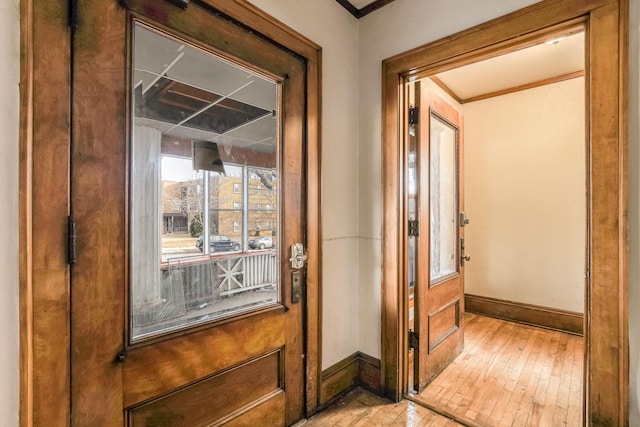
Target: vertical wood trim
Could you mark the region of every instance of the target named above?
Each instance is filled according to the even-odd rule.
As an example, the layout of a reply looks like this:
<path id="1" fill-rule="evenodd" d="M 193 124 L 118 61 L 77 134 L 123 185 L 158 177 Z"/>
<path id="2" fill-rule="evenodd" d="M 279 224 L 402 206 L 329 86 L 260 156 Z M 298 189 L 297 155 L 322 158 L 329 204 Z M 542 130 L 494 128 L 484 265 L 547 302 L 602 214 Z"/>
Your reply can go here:
<path id="1" fill-rule="evenodd" d="M 69 271 L 66 262 L 66 220 L 69 210 L 69 112 L 70 68 L 69 64 L 70 40 L 66 24 L 67 14 L 66 4 L 62 1 L 21 0 L 21 41 L 20 184 L 20 245 L 19 250 L 20 268 L 20 325 L 21 329 L 20 426 L 45 425 L 66 427 L 69 423 L 69 398 L 70 394 L 69 369 L 70 334 L 69 329 Z"/>
<path id="2" fill-rule="evenodd" d="M 124 347 L 123 327 L 125 323 L 124 291 L 127 280 L 127 266 L 128 234 L 126 228 L 128 187 L 127 182 L 128 123 L 126 59 L 127 45 L 127 23 L 125 11 L 115 2 L 95 2 L 80 0 L 78 7 L 81 14 L 80 25 L 73 35 L 72 126 L 72 154 L 71 208 L 77 222 L 78 244 L 77 268 L 72 268 L 71 343 L 73 350 L 71 357 L 71 426 L 100 425 L 109 420 L 120 425 L 124 424 L 122 363 L 115 362 L 116 356 Z M 110 89 L 97 92 L 102 87 Z"/>
<path id="3" fill-rule="evenodd" d="M 303 141 L 296 141 L 296 137 L 303 137 L 305 130 L 305 106 L 304 97 L 306 86 L 304 64 L 299 60 L 289 68 L 291 74 L 282 84 L 287 100 L 283 102 L 283 116 L 282 129 L 283 141 L 281 159 L 284 163 L 281 181 L 281 196 L 282 221 L 279 226 L 283 230 L 281 235 L 285 242 L 305 242 L 305 207 L 307 197 L 304 191 L 306 187 L 302 181 L 306 175 L 304 161 L 305 149 Z M 290 286 L 292 267 L 284 255 L 281 260 L 281 271 L 284 276 L 281 284 L 284 288 L 283 297 L 288 309 L 285 324 L 285 355 L 286 371 L 284 388 L 287 392 L 285 421 L 289 426 L 304 417 L 305 407 L 304 395 L 306 374 L 303 358 L 305 344 L 304 309 L 303 304 L 290 304 L 292 291 Z M 287 138 L 292 138 L 297 143 L 286 144 Z"/>
<path id="4" fill-rule="evenodd" d="M 403 367 L 397 365 L 399 352 L 403 352 L 406 344 L 398 332 L 398 326 L 404 323 L 402 300 L 393 296 L 404 293 L 400 273 L 394 265 L 401 265 L 398 238 L 402 225 L 396 222 L 397 200 L 403 189 L 397 184 L 397 177 L 404 170 L 395 153 L 400 143 L 397 132 L 398 109 L 391 104 L 397 101 L 397 77 L 405 75 L 428 76 L 434 72 L 479 58 L 486 58 L 514 45 L 519 40 L 530 41 L 530 35 L 540 36 L 556 27 L 587 19 L 588 42 L 587 65 L 587 91 L 589 110 L 590 179 L 589 184 L 589 255 L 590 279 L 587 287 L 585 373 L 585 419 L 588 425 L 628 425 L 628 372 L 627 219 L 627 96 L 628 0 L 546 0 L 528 7 L 386 60 L 383 64 L 383 192 L 384 214 L 382 263 L 383 267 L 382 350 L 384 389 L 388 397 L 397 398 L 403 391 Z"/>
<path id="5" fill-rule="evenodd" d="M 382 307 L 381 355 L 383 370 L 381 377 L 381 388 L 384 395 L 395 401 L 401 400 L 404 393 L 401 383 L 406 376 L 402 369 L 406 369 L 406 363 L 401 362 L 407 342 L 406 321 L 403 311 L 405 296 L 402 285 L 403 275 L 399 266 L 403 265 L 401 246 L 403 239 L 401 233 L 403 228 L 401 210 L 404 191 L 403 182 L 399 174 L 404 168 L 399 141 L 401 128 L 400 121 L 399 106 L 402 102 L 401 79 L 399 75 L 387 72 L 387 64 L 383 63 L 382 77 L 383 93 L 382 105 L 383 111 L 382 131 L 383 135 L 381 148 L 383 157 L 382 174 L 383 203 L 385 207 L 383 212 L 382 249 L 382 278 L 383 282 Z"/>
<path id="6" fill-rule="evenodd" d="M 319 404 L 321 369 L 321 332 L 322 256 L 321 187 L 321 111 L 322 83 L 321 74 L 322 54 L 321 49 L 317 47 L 315 57 L 307 59 L 307 201 L 307 244 L 309 258 L 307 268 L 306 299 L 306 315 L 307 321 L 306 336 L 306 413 L 310 414 L 315 412 Z"/>
<path id="7" fill-rule="evenodd" d="M 625 55 L 621 51 L 626 44 L 624 11 L 620 11 L 621 4 L 613 2 L 591 12 L 588 37 L 588 81 L 590 98 L 590 138 L 589 142 L 591 211 L 590 220 L 590 271 L 591 281 L 587 301 L 586 355 L 587 359 L 586 418 L 588 425 L 624 425 L 628 424 L 627 355 L 626 285 L 627 209 L 626 133 L 625 122 L 626 112 Z"/>
<path id="8" fill-rule="evenodd" d="M 621 218 L 618 241 L 620 257 L 619 267 L 620 269 L 618 286 L 620 290 L 620 296 L 618 302 L 618 313 L 620 321 L 618 335 L 619 342 L 618 355 L 621 366 L 619 373 L 619 419 L 628 426 L 629 420 L 629 300 L 628 296 L 629 260 L 628 212 L 629 200 L 629 187 L 628 183 L 629 169 L 629 148 L 628 144 L 629 126 L 628 114 L 629 108 L 629 14 L 630 9 L 629 0 L 619 0 L 619 38 L 618 47 L 619 63 L 618 67 L 619 81 L 618 89 L 620 98 L 618 103 L 619 145 L 619 155 L 621 168 L 618 185 L 622 193 L 620 200 L 619 210 Z"/>
<path id="9" fill-rule="evenodd" d="M 33 152 L 33 0 L 20 0 L 21 52 L 20 77 L 20 96 L 19 177 L 19 263 L 20 347 L 20 407 L 19 411 L 20 427 L 33 426 L 33 280 L 32 273 L 33 269 L 32 248 L 32 185 L 33 171 L 32 166 Z"/>

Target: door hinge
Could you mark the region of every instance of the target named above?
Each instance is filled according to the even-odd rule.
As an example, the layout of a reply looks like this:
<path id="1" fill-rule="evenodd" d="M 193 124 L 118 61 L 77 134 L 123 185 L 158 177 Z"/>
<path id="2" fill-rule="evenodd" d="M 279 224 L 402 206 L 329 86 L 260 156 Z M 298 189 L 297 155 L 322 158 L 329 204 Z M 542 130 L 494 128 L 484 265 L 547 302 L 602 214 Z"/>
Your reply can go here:
<path id="1" fill-rule="evenodd" d="M 417 220 L 409 220 L 408 223 L 408 234 L 411 238 L 411 236 L 415 237 L 419 236 L 419 221 Z"/>
<path id="2" fill-rule="evenodd" d="M 190 2 L 190 0 L 167 0 L 168 2 L 181 8 L 184 10 L 187 8 Z"/>
<path id="3" fill-rule="evenodd" d="M 419 344 L 419 337 L 418 333 L 412 330 L 409 330 L 408 336 L 409 346 L 410 349 L 418 350 Z"/>
<path id="4" fill-rule="evenodd" d="M 73 216 L 68 216 L 67 242 L 67 261 L 70 266 L 76 262 L 76 224 Z"/>
<path id="5" fill-rule="evenodd" d="M 419 107 L 410 107 L 408 113 L 408 117 L 409 125 L 414 125 L 418 124 L 419 120 Z"/>
<path id="6" fill-rule="evenodd" d="M 78 28 L 79 23 L 78 4 L 78 0 L 69 0 L 69 23 L 68 23 L 71 30 L 74 31 Z"/>
<path id="7" fill-rule="evenodd" d="M 115 362 L 119 362 L 121 363 L 125 361 L 127 356 L 127 350 L 125 349 L 123 349 L 116 355 Z"/>

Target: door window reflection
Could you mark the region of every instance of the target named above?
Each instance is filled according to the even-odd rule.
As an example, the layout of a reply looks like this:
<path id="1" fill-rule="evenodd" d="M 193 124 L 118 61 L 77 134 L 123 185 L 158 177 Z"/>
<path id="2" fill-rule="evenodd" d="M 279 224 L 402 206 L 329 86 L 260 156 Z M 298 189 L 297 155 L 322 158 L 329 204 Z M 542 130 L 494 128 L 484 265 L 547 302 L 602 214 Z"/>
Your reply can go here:
<path id="1" fill-rule="evenodd" d="M 276 251 L 279 217 L 277 193 L 278 179 L 278 84 L 273 80 L 136 22 L 133 39 L 131 163 L 130 232 L 131 262 L 131 340 L 136 340 L 279 303 L 278 256 Z M 269 237 L 271 244 L 252 248 L 250 241 Z M 268 211 L 260 206 L 273 206 Z"/>

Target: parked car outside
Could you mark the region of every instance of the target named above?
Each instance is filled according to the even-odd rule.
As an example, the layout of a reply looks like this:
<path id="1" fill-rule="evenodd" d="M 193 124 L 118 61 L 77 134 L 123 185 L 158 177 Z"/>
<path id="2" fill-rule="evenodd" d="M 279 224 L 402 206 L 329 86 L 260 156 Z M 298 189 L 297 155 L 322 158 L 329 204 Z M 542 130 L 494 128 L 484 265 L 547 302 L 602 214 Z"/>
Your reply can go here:
<path id="1" fill-rule="evenodd" d="M 257 238 L 249 240 L 249 247 L 253 249 L 260 249 L 271 248 L 275 247 L 276 241 L 275 237 L 269 236 L 262 236 Z"/>
<path id="2" fill-rule="evenodd" d="M 240 250 L 241 246 L 239 242 L 231 240 L 227 236 L 221 235 L 210 235 L 210 252 L 223 252 L 236 251 Z M 203 235 L 200 235 L 197 240 L 195 246 L 201 251 L 203 251 Z"/>

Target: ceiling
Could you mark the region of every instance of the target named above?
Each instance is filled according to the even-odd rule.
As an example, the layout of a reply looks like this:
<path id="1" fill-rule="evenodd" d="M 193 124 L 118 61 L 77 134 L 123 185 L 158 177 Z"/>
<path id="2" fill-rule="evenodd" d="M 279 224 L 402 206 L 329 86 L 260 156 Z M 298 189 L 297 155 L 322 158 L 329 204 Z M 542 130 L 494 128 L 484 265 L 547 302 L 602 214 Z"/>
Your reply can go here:
<path id="1" fill-rule="evenodd" d="M 536 45 L 441 73 L 435 75 L 434 81 L 440 85 L 451 95 L 460 102 L 470 102 L 511 92 L 580 76 L 584 74 L 584 32 L 581 32 L 567 36 L 561 40 L 555 39 L 543 41 Z"/>
<path id="2" fill-rule="evenodd" d="M 232 147 L 259 152 L 274 153 L 276 148 L 277 121 L 275 115 L 278 103 L 277 83 L 187 44 L 136 24 L 134 35 L 134 66 L 133 79 L 135 106 L 135 123 L 158 129 L 163 135 L 196 140 L 203 140 L 221 144 L 228 148 Z"/>

